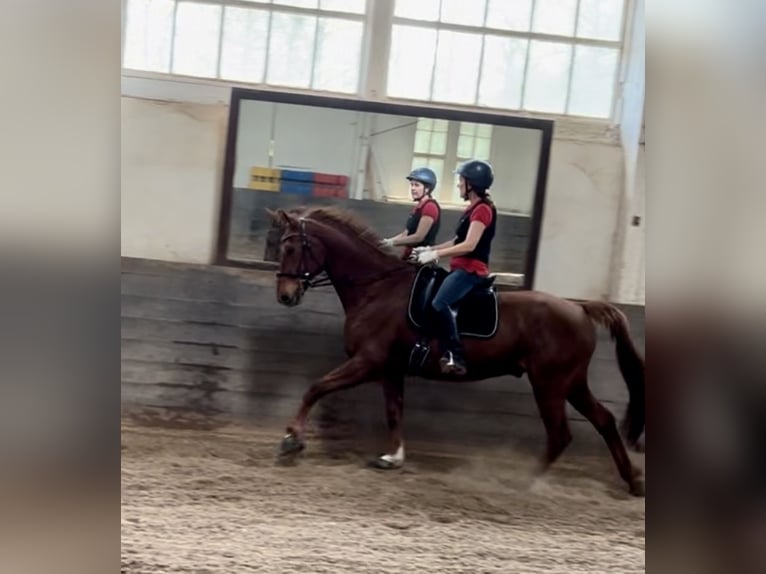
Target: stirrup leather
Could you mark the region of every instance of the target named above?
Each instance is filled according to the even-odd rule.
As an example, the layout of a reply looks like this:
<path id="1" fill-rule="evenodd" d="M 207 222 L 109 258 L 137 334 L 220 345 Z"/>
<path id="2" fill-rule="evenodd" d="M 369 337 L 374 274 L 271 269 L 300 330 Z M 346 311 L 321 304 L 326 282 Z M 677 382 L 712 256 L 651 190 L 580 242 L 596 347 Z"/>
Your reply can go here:
<path id="1" fill-rule="evenodd" d="M 430 352 L 430 346 L 427 340 L 421 340 L 416 342 L 411 351 L 408 365 L 411 372 L 416 373 L 422 368 L 425 363 Z"/>

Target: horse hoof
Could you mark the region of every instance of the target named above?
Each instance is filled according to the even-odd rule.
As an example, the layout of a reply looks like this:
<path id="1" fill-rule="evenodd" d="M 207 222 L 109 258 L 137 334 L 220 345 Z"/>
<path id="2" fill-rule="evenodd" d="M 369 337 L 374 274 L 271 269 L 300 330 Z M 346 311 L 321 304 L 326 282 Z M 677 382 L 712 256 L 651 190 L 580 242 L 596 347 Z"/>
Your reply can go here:
<path id="1" fill-rule="evenodd" d="M 630 494 L 637 497 L 645 497 L 645 479 L 642 477 L 637 477 L 632 480 L 630 487 Z"/>
<path id="2" fill-rule="evenodd" d="M 403 463 L 390 460 L 385 458 L 381 456 L 369 462 L 369 466 L 376 469 L 385 470 L 392 470 L 401 468 Z"/>
<path id="3" fill-rule="evenodd" d="M 292 434 L 288 434 L 283 439 L 281 443 L 279 452 L 280 456 L 287 456 L 296 454 L 304 450 L 305 446 L 304 442 L 298 437 Z"/>

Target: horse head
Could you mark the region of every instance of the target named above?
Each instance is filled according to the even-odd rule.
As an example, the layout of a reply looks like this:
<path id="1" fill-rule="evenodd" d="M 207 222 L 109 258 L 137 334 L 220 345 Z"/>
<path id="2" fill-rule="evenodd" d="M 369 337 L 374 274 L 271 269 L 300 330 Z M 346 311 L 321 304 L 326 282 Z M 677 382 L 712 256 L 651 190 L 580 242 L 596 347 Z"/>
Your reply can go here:
<path id="1" fill-rule="evenodd" d="M 277 273 L 277 299 L 280 304 L 291 307 L 300 304 L 307 287 L 311 285 L 311 281 L 325 269 L 325 250 L 320 240 L 308 230 L 308 220 L 301 215 L 303 210 L 299 209 L 286 211 L 282 209 L 275 211 L 266 209 L 269 215 L 275 223 L 279 225 L 283 231 L 280 241 L 279 269 Z"/>

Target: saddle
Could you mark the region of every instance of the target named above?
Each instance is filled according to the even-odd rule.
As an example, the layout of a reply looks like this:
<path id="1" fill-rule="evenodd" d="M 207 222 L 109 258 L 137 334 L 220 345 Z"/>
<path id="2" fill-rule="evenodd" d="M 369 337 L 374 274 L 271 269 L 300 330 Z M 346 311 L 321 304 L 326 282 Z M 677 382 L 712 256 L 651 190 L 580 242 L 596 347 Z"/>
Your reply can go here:
<path id="1" fill-rule="evenodd" d="M 411 374 L 417 374 L 425 363 L 430 351 L 430 339 L 437 335 L 434 325 L 438 325 L 431 303 L 438 290 L 448 273 L 445 269 L 437 266 L 424 266 L 419 269 L 411 289 L 408 307 L 408 318 L 410 325 L 418 331 L 419 337 L 410 353 L 409 368 Z M 475 286 L 457 305 L 457 323 L 459 336 L 469 338 L 490 339 L 496 334 L 498 326 L 498 306 L 496 290 L 493 284 L 495 277 L 491 276 Z"/>
<path id="2" fill-rule="evenodd" d="M 459 302 L 456 310 L 458 331 L 461 337 L 486 339 L 491 338 L 496 334 L 498 325 L 498 306 L 496 289 L 493 284 L 495 277 L 490 276 L 476 286 Z M 435 314 L 431 306 L 434 297 L 448 273 L 445 269 L 437 266 L 423 266 L 419 270 L 412 285 L 408 308 L 408 318 L 411 325 L 423 334 L 432 334 L 432 325 L 435 325 Z"/>

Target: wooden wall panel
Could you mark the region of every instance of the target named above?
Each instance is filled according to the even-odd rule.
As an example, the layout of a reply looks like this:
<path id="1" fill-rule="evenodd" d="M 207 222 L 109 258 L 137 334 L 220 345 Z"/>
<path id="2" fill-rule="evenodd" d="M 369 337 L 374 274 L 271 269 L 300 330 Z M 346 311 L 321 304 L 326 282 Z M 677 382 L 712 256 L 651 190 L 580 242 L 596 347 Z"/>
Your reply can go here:
<path id="1" fill-rule="evenodd" d="M 331 288 L 309 292 L 300 307 L 289 309 L 276 303 L 273 272 L 124 259 L 122 275 L 122 395 L 125 411 L 136 411 L 146 407 L 195 410 L 210 415 L 245 417 L 256 422 L 284 426 L 299 405 L 301 396 L 311 382 L 344 360 L 342 307 Z M 527 378 L 502 377 L 476 383 L 442 383 L 413 378 L 407 380 L 405 422 L 407 436 L 432 442 L 487 446 L 522 441 L 543 449 L 544 432 Z M 313 422 L 352 434 L 386 436 L 382 390 L 371 384 L 326 398 L 317 407 Z M 627 390 L 615 362 L 614 347 L 605 331 L 599 330 L 599 344 L 589 371 L 592 391 L 619 419 L 627 401 Z M 594 429 L 569 409 L 578 449 L 605 449 Z M 643 308 L 624 306 L 640 349 L 644 347 Z"/>

